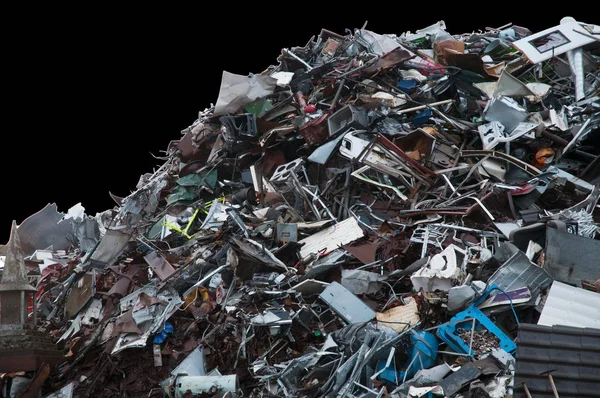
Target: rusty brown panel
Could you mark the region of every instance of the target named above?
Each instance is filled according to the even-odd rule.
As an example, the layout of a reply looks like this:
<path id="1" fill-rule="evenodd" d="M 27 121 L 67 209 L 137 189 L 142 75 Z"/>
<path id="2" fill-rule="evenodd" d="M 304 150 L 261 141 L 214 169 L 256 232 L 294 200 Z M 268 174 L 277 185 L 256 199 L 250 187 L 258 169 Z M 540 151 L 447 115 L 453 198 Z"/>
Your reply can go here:
<path id="1" fill-rule="evenodd" d="M 48 377 L 50 373 L 50 367 L 47 363 L 43 363 L 42 365 L 35 374 L 30 382 L 25 389 L 18 398 L 35 398 L 45 381 Z"/>
<path id="2" fill-rule="evenodd" d="M 158 276 L 163 281 L 173 274 L 175 271 L 174 267 L 163 257 L 159 254 L 154 251 L 147 254 L 144 258 L 145 260 L 152 269 Z"/>
<path id="3" fill-rule="evenodd" d="M 39 368 L 43 363 L 47 363 L 51 365 L 59 362 L 64 359 L 62 353 L 58 351 L 45 351 L 33 349 L 29 349 L 25 350 L 8 350 L 0 352 L 0 373 L 20 371 L 33 371 Z"/>

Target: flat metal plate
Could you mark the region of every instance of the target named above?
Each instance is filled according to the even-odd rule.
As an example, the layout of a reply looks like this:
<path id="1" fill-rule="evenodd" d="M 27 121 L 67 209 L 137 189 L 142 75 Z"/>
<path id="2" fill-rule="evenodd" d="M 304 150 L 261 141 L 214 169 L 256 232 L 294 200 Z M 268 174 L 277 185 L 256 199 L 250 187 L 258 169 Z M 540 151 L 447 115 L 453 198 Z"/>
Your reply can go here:
<path id="1" fill-rule="evenodd" d="M 367 322 L 375 318 L 376 313 L 361 300 L 340 284 L 336 282 L 332 282 L 319 296 L 328 305 L 347 322 L 351 324 L 358 323 Z"/>
<path id="2" fill-rule="evenodd" d="M 600 268 L 598 260 L 598 255 L 600 252 L 600 241 L 561 231 L 547 226 L 546 231 L 546 254 L 544 267 L 556 280 L 581 287 L 581 280 L 594 281 L 600 278 Z"/>

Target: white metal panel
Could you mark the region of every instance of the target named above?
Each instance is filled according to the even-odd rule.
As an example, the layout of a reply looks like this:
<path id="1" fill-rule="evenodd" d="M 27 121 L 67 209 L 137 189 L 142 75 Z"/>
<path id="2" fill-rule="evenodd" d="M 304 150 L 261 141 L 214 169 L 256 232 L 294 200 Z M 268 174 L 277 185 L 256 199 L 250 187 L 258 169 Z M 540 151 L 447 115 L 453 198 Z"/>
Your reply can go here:
<path id="1" fill-rule="evenodd" d="M 600 329 L 600 294 L 598 293 L 575 287 L 554 280 L 550 290 L 540 317 L 538 321 L 538 325 L 544 325 L 548 326 L 561 325 L 579 327 L 588 327 Z"/>
<path id="2" fill-rule="evenodd" d="M 571 50 L 581 47 L 594 41 L 592 37 L 597 35 L 586 35 L 578 32 L 587 33 L 586 29 L 579 22 L 567 20 L 559 25 L 515 41 L 513 45 L 526 55 L 527 58 L 533 63 L 538 63 L 559 55 Z"/>
<path id="3" fill-rule="evenodd" d="M 356 220 L 352 217 L 351 217 L 341 222 L 333 225 L 300 241 L 299 243 L 305 243 L 300 250 L 301 257 L 304 258 L 312 253 L 316 253 L 324 249 L 326 253 L 341 246 L 363 237 L 363 232 Z"/>

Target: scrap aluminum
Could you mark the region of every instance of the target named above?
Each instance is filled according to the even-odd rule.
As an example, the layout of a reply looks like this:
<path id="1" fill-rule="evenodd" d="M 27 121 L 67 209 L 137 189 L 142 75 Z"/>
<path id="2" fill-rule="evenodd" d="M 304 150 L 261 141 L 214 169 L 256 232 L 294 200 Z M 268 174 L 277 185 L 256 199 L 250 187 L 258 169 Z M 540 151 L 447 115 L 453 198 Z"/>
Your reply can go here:
<path id="1" fill-rule="evenodd" d="M 598 265 L 600 169 L 600 26 L 565 18 L 540 33 L 512 24 L 454 36 L 443 20 L 414 33 L 380 34 L 362 28 L 340 34 L 323 29 L 304 46 L 284 48 L 275 65 L 249 77 L 224 71 L 216 104 L 205 111 L 169 145 L 165 162 L 154 173 L 143 175 L 131 195 L 117 200 L 118 206 L 91 218 L 79 203 L 63 215 L 52 203 L 25 219 L 18 228 L 24 259 L 9 255 L 0 287 L 1 312 L 28 306 L 11 282 L 11 272 L 25 264 L 28 280 L 37 290 L 27 309 L 34 327 L 11 323 L 0 315 L 0 357 L 11 358 L 41 333 L 52 341 L 48 345 L 62 353 L 42 387 L 35 369 L 21 368 L 17 359 L 1 379 L 2 394 L 13 397 L 22 384 L 47 397 L 330 397 L 511 396 L 520 397 L 527 387 L 514 385 L 518 325 L 544 323 L 575 325 L 558 317 L 578 311 L 557 305 L 561 286 L 579 297 L 600 294 Z M 582 396 L 558 375 L 569 371 L 566 363 L 547 384 L 562 397 Z M 590 382 L 600 383 L 598 358 L 577 364 Z M 528 369 L 544 376 L 548 368 Z M 597 326 L 599 318 L 584 323 Z"/>

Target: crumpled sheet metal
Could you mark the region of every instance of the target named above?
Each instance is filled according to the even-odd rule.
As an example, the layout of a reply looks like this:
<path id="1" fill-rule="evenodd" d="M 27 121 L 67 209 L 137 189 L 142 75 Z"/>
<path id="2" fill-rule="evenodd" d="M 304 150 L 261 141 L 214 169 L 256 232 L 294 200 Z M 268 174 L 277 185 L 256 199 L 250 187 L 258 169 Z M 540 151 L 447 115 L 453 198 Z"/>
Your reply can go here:
<path id="1" fill-rule="evenodd" d="M 373 272 L 353 269 L 342 269 L 342 275 L 341 284 L 350 291 L 355 294 L 372 294 L 380 290 L 381 286 L 379 282 L 386 279 L 386 277 Z"/>
<path id="2" fill-rule="evenodd" d="M 119 255 L 120 255 L 130 239 L 130 234 L 110 229 L 106 233 L 102 238 L 98 246 L 93 252 L 91 259 L 103 262 L 111 266 Z"/>
<path id="3" fill-rule="evenodd" d="M 31 254 L 37 249 L 45 249 L 51 246 L 56 250 L 62 250 L 67 249 L 70 245 L 69 237 L 71 236 L 73 227 L 70 220 L 60 222 L 65 214 L 58 212 L 56 204 L 48 204 L 41 210 L 28 217 L 18 227 L 22 250 L 26 255 Z"/>
<path id="4" fill-rule="evenodd" d="M 155 297 L 142 292 L 137 295 L 136 305 L 127 312 L 131 311 L 131 320 L 126 319 L 124 325 L 127 329 L 120 334 L 111 353 L 113 355 L 122 351 L 128 348 L 145 346 L 148 338 L 159 331 L 164 327 L 165 323 L 178 309 L 182 301 L 176 291 L 168 291 L 157 292 Z M 158 299 L 156 303 L 142 303 L 140 299 L 144 296 Z M 149 312 L 136 322 L 135 316 L 143 312 Z M 128 299 L 127 303 L 132 302 Z"/>
<path id="5" fill-rule="evenodd" d="M 225 71 L 223 73 L 219 95 L 215 107 L 214 115 L 220 115 L 228 113 L 235 113 L 243 106 L 259 98 L 265 97 L 273 92 L 277 82 L 274 78 L 267 76 L 257 75 L 250 77 L 238 75 Z"/>

